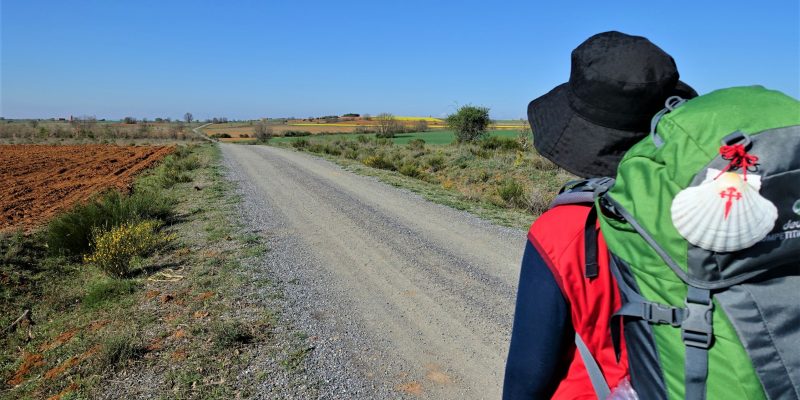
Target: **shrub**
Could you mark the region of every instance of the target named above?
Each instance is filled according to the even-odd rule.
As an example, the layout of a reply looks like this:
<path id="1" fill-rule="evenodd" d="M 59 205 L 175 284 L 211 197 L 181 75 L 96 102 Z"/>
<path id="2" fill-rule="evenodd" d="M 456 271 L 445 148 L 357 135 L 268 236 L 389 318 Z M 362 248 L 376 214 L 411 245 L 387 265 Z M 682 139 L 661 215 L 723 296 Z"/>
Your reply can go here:
<path id="1" fill-rule="evenodd" d="M 416 164 L 410 163 L 405 163 L 399 168 L 399 172 L 403 175 L 416 178 L 420 176 L 421 172 Z"/>
<path id="2" fill-rule="evenodd" d="M 215 139 L 224 138 L 231 138 L 231 135 L 227 133 L 216 133 L 211 135 L 212 138 L 217 138 Z"/>
<path id="3" fill-rule="evenodd" d="M 338 156 L 342 153 L 340 148 L 335 145 L 330 144 L 326 144 L 322 149 L 322 153 L 329 154 L 334 156 Z"/>
<path id="4" fill-rule="evenodd" d="M 114 277 L 126 277 L 130 271 L 130 262 L 135 257 L 144 256 L 174 239 L 174 235 L 157 232 L 160 222 L 151 220 L 136 222 L 124 223 L 117 227 L 107 230 L 95 229 L 93 236 L 93 252 L 89 255 L 84 256 L 84 262 L 94 264 L 105 273 Z"/>
<path id="5" fill-rule="evenodd" d="M 426 143 L 424 139 L 418 138 L 410 141 L 409 140 L 408 147 L 411 149 L 416 150 L 420 150 L 424 149 Z"/>
<path id="6" fill-rule="evenodd" d="M 359 135 L 361 136 L 357 136 L 356 140 L 360 143 L 367 143 L 370 141 L 370 137 L 369 137 L 365 135 Z"/>
<path id="7" fill-rule="evenodd" d="M 518 131 L 517 141 L 521 150 L 526 151 L 532 147 L 532 136 L 530 128 L 526 127 Z"/>
<path id="8" fill-rule="evenodd" d="M 98 229 L 109 229 L 125 222 L 133 220 L 155 219 L 166 220 L 172 215 L 174 200 L 148 188 L 141 188 L 129 196 L 125 196 L 117 191 L 112 191 L 98 197 L 85 204 L 78 205 L 69 211 L 53 219 L 46 228 L 46 241 L 50 254 L 76 256 L 88 251 L 92 240 L 93 232 Z"/>
<path id="9" fill-rule="evenodd" d="M 413 130 L 417 132 L 424 132 L 428 131 L 429 127 L 428 126 L 428 122 L 425 120 L 419 120 L 414 123 Z"/>
<path id="10" fill-rule="evenodd" d="M 383 113 L 376 116 L 377 126 L 376 124 L 377 132 L 376 136 L 380 138 L 393 138 L 397 132 L 398 133 L 403 132 L 404 128 L 400 122 L 391 114 L 387 113 Z"/>
<path id="11" fill-rule="evenodd" d="M 447 126 L 455 132 L 456 138 L 459 143 L 476 141 L 484 135 L 491 121 L 489 117 L 489 109 L 485 107 L 478 107 L 467 105 L 458 109 L 456 113 L 449 115 L 446 119 Z"/>
<path id="12" fill-rule="evenodd" d="M 551 203 L 553 199 L 553 195 L 548 195 L 541 189 L 534 186 L 528 198 L 528 199 L 526 208 L 535 215 L 540 215 L 549 209 Z"/>
<path id="13" fill-rule="evenodd" d="M 365 158 L 362 162 L 365 165 L 374 168 L 390 170 L 394 170 L 395 168 L 393 164 L 389 161 L 385 159 L 383 155 L 376 155 L 370 156 Z"/>
<path id="14" fill-rule="evenodd" d="M 506 204 L 513 207 L 525 206 L 524 201 L 525 194 L 523 186 L 516 181 L 509 178 L 504 181 L 497 189 L 497 193 Z"/>
<path id="15" fill-rule="evenodd" d="M 485 138 L 479 142 L 481 148 L 488 150 L 493 150 L 498 149 L 508 151 L 525 150 L 518 141 L 514 139 L 500 137 L 496 136 Z"/>
<path id="16" fill-rule="evenodd" d="M 298 149 L 302 149 L 308 147 L 309 143 L 310 144 L 308 140 L 302 139 L 294 141 L 293 141 L 291 145 L 295 148 Z"/>
<path id="17" fill-rule="evenodd" d="M 445 159 L 443 155 L 442 154 L 438 154 L 427 158 L 426 162 L 430 169 L 434 172 L 441 170 L 445 163 Z"/>
<path id="18" fill-rule="evenodd" d="M 269 126 L 268 126 L 266 122 L 260 122 L 254 126 L 254 136 L 259 142 L 266 143 L 273 137 L 273 129 Z"/>
<path id="19" fill-rule="evenodd" d="M 286 130 L 288 131 L 284 131 L 283 136 L 286 137 L 299 137 L 310 136 L 311 132 L 307 131 L 293 130 Z"/>

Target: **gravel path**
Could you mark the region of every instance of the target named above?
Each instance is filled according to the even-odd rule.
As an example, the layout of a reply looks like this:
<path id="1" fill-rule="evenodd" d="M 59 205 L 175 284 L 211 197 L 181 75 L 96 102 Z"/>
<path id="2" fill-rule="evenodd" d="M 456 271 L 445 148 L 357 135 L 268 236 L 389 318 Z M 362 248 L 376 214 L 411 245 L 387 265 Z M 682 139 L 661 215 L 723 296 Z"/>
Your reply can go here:
<path id="1" fill-rule="evenodd" d="M 244 198 L 242 212 L 250 228 L 264 233 L 271 248 L 258 268 L 268 268 L 284 287 L 287 315 L 294 326 L 308 334 L 314 348 L 305 363 L 320 398 L 364 399 L 391 398 L 469 399 L 500 398 L 519 265 L 525 240 L 525 232 L 493 225 L 468 214 L 429 202 L 416 195 L 349 172 L 332 163 L 309 155 L 272 147 L 221 144 L 229 179 L 236 181 Z"/>

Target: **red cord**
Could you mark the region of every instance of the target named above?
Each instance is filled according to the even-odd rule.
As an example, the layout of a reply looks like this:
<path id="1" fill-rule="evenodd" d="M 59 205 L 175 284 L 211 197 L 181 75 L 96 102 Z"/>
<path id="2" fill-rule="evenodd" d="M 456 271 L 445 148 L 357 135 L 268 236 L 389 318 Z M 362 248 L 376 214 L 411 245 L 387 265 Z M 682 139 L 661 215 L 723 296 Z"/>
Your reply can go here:
<path id="1" fill-rule="evenodd" d="M 730 160 L 729 164 L 721 171 L 715 179 L 722 175 L 725 172 L 733 168 L 740 168 L 743 172 L 745 182 L 748 178 L 746 176 L 748 168 L 757 165 L 758 157 L 747 153 L 747 151 L 742 144 L 735 144 L 733 145 L 725 145 L 721 146 L 719 151 L 723 159 Z"/>

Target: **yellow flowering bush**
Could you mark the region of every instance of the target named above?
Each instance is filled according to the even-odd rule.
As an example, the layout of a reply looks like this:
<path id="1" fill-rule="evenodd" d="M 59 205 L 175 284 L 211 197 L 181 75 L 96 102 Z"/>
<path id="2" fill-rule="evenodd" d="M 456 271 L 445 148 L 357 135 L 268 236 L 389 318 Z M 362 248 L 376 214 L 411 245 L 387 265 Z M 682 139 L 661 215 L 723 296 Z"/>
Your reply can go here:
<path id="1" fill-rule="evenodd" d="M 161 246 L 173 240 L 176 236 L 156 231 L 161 225 L 160 221 L 150 220 L 125 223 L 109 230 L 95 230 L 93 234 L 92 253 L 84 256 L 84 262 L 94 264 L 107 274 L 118 277 L 124 277 L 129 273 L 131 260 L 137 256 L 144 256 Z"/>

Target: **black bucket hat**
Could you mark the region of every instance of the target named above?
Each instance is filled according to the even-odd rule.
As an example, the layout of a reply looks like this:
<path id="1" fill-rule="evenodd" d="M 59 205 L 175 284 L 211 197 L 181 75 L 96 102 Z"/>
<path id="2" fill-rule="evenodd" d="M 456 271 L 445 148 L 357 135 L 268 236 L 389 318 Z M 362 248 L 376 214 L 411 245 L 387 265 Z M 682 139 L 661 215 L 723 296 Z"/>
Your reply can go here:
<path id="1" fill-rule="evenodd" d="M 537 151 L 566 170 L 581 177 L 602 176 L 615 176 L 617 167 L 624 153 L 648 133 L 651 118 L 664 107 L 665 101 L 669 96 L 679 96 L 686 99 L 698 96 L 695 90 L 679 80 L 679 74 L 673 58 L 646 38 L 613 31 L 594 35 L 573 50 L 569 82 L 558 86 L 546 94 L 530 102 L 527 113 Z"/>

